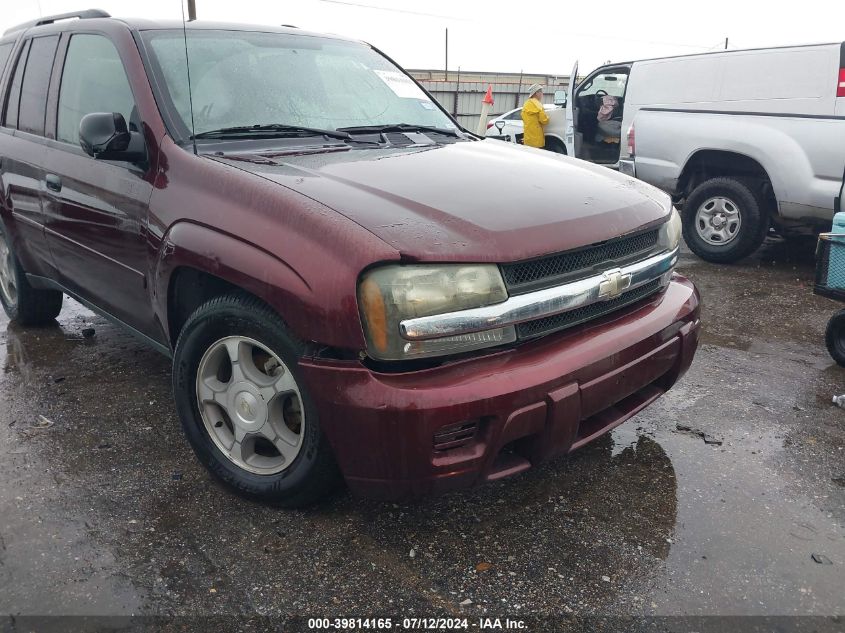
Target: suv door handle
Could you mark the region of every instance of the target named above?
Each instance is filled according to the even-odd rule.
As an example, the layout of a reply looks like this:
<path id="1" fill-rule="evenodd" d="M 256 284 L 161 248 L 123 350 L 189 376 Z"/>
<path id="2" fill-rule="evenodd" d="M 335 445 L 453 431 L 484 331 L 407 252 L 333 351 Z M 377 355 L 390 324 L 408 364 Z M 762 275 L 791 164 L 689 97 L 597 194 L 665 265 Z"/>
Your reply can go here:
<path id="1" fill-rule="evenodd" d="M 62 187 L 62 182 L 60 177 L 56 175 L 52 174 L 47 174 L 45 179 L 47 188 L 53 191 L 57 192 L 61 191 Z"/>

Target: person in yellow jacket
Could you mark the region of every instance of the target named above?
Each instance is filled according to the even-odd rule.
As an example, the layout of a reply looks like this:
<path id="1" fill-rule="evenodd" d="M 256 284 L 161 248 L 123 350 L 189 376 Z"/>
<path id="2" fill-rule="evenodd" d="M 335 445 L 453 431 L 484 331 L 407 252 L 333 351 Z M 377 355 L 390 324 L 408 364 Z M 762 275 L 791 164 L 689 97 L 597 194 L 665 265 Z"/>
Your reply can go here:
<path id="1" fill-rule="evenodd" d="M 544 126 L 549 123 L 549 118 L 545 111 L 542 101 L 543 93 L 541 84 L 532 84 L 529 89 L 529 97 L 522 108 L 521 117 L 524 124 L 524 130 L 523 145 L 539 148 L 543 148 L 545 144 L 544 131 Z"/>

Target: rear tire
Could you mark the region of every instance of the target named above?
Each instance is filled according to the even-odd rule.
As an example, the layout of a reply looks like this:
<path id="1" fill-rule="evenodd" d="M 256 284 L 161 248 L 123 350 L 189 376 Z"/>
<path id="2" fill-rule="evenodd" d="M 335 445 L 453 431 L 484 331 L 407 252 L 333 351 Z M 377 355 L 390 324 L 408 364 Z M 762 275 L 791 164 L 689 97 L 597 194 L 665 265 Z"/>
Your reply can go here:
<path id="1" fill-rule="evenodd" d="M 23 326 L 35 326 L 44 325 L 54 321 L 61 311 L 63 295 L 60 291 L 54 290 L 33 288 L 29 283 L 18 259 L 12 250 L 11 240 L 2 223 L 0 223 L 0 302 L 9 319 Z"/>
<path id="2" fill-rule="evenodd" d="M 764 242 L 770 221 L 763 208 L 763 201 L 746 182 L 735 178 L 720 177 L 707 180 L 694 189 L 685 202 L 683 213 L 683 236 L 690 250 L 703 259 L 715 263 L 733 263 L 753 253 Z"/>
<path id="3" fill-rule="evenodd" d="M 834 314 L 830 319 L 827 325 L 825 339 L 827 348 L 831 356 L 838 365 L 845 367 L 845 308 Z"/>
<path id="4" fill-rule="evenodd" d="M 195 311 L 180 332 L 173 359 L 173 387 L 176 406 L 185 433 L 199 460 L 217 479 L 242 496 L 286 507 L 301 507 L 315 503 L 337 487 L 341 479 L 328 443 L 321 430 L 316 410 L 297 366 L 304 349 L 273 311 L 258 299 L 240 293 L 213 298 Z"/>

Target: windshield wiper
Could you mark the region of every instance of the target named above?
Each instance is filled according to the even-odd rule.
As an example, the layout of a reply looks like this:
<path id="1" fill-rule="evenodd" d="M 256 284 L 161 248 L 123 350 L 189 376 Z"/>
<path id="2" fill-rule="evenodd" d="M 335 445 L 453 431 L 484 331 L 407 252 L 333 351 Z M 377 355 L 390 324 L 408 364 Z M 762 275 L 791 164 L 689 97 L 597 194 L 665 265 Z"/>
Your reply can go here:
<path id="1" fill-rule="evenodd" d="M 271 138 L 320 136 L 344 140 L 353 140 L 349 133 L 344 131 L 320 129 L 295 125 L 277 124 L 262 124 L 264 125 L 236 126 L 202 132 L 194 135 L 191 139 L 239 138 L 254 138 L 258 137 Z"/>
<path id="2" fill-rule="evenodd" d="M 338 132 L 355 133 L 363 133 L 370 132 L 375 133 L 398 132 L 412 132 L 433 133 L 455 137 L 459 137 L 458 131 L 453 129 L 402 123 L 397 124 L 362 126 L 343 127 L 337 129 Z"/>

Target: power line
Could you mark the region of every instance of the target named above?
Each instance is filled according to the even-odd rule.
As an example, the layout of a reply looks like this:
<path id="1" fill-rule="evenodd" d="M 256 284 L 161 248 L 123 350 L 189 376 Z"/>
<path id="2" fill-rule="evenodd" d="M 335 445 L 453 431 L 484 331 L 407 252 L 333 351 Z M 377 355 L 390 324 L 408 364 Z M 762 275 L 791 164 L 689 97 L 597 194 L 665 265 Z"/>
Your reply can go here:
<path id="1" fill-rule="evenodd" d="M 360 3 L 341 0 L 316 0 L 314 1 L 327 3 L 354 7 L 375 10 L 406 14 L 425 17 L 463 21 L 470 21 L 466 18 L 428 13 L 402 9 Z"/>
<path id="2" fill-rule="evenodd" d="M 480 20 L 446 15 L 429 13 L 368 4 L 346 0 L 313 0 L 313 1 L 365 9 L 383 11 L 417 16 L 477 23 L 489 23 L 492 21 L 484 17 Z M 569 36 L 621 41 L 663 46 L 669 46 L 709 51 L 709 46 L 686 43 L 659 41 L 617 36 L 597 33 L 583 32 L 569 32 Z M 494 24 L 499 25 L 498 21 Z"/>

